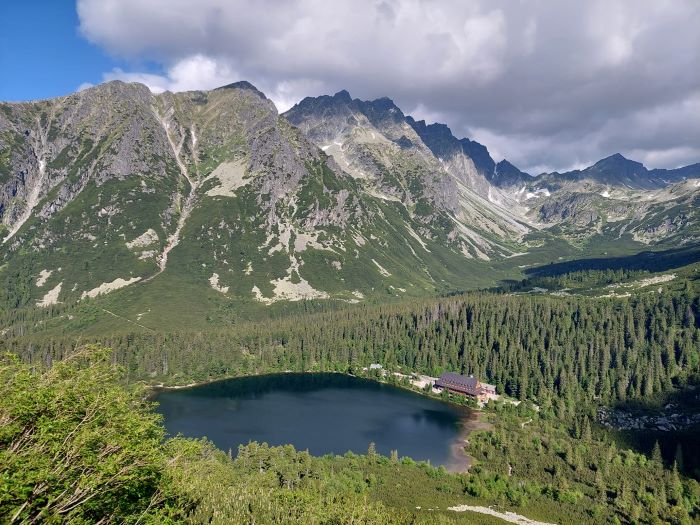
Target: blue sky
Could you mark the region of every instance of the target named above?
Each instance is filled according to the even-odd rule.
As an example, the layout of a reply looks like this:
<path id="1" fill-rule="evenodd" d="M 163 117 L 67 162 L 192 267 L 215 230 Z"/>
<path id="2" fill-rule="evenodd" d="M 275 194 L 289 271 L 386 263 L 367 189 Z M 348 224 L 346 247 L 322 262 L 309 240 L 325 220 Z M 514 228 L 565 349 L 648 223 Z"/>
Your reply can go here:
<path id="1" fill-rule="evenodd" d="M 82 83 L 101 83 L 104 73 L 118 67 L 137 67 L 141 70 L 148 69 L 146 63 L 131 64 L 114 58 L 97 46 L 87 41 L 79 32 L 79 20 L 74 2 L 67 0 L 4 0 L 1 7 L 0 22 L 0 101 L 19 101 L 53 97 L 75 92 Z"/>

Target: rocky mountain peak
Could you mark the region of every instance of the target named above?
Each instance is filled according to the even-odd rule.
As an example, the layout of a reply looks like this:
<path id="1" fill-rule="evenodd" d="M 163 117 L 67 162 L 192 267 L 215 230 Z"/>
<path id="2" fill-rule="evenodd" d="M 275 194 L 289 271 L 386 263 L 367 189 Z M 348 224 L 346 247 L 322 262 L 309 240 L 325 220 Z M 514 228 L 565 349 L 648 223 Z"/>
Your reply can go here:
<path id="1" fill-rule="evenodd" d="M 523 172 L 507 160 L 503 159 L 495 165 L 495 169 L 491 178 L 492 183 L 500 187 L 514 186 L 531 182 L 535 179 L 527 173 Z"/>
<path id="2" fill-rule="evenodd" d="M 381 97 L 370 101 L 366 101 L 362 102 L 362 106 L 366 108 L 370 108 L 374 111 L 378 112 L 383 111 L 387 111 L 393 113 L 400 113 L 403 117 L 403 112 L 399 109 L 391 98 L 387 97 Z"/>
<path id="3" fill-rule="evenodd" d="M 69 99 L 73 97 L 84 99 L 92 99 L 103 98 L 107 100 L 124 99 L 133 99 L 141 101 L 148 101 L 153 95 L 149 88 L 144 84 L 136 82 L 125 82 L 118 80 L 114 80 L 87 88 L 77 93 L 64 98 Z"/>
<path id="4" fill-rule="evenodd" d="M 641 163 L 628 159 L 619 153 L 615 153 L 615 154 L 600 160 L 594 164 L 591 168 L 602 171 L 615 170 L 630 173 L 642 174 L 646 172 L 646 168 Z"/>
<path id="5" fill-rule="evenodd" d="M 449 140 L 454 138 L 450 129 L 446 124 L 439 123 L 427 124 L 425 120 L 416 120 L 412 117 L 408 115 L 407 121 L 421 136 L 425 135 L 427 137 L 440 138 L 444 140 Z"/>
<path id="6" fill-rule="evenodd" d="M 239 81 L 233 83 L 222 86 L 216 89 L 215 91 L 220 90 L 234 89 L 237 90 L 244 90 L 249 91 L 254 93 L 263 100 L 268 100 L 264 93 L 255 87 L 254 85 L 247 81 Z"/>
<path id="7" fill-rule="evenodd" d="M 367 101 L 353 100 L 357 107 L 369 120 L 374 125 L 378 127 L 393 126 L 397 124 L 403 124 L 405 120 L 404 114 L 395 104 L 392 99 L 386 97 L 382 97 L 371 101 Z"/>
<path id="8" fill-rule="evenodd" d="M 334 94 L 332 98 L 333 98 L 334 101 L 342 102 L 348 104 L 352 103 L 352 98 L 349 92 L 348 91 L 343 89 Z"/>
<path id="9" fill-rule="evenodd" d="M 616 186 L 624 186 L 634 188 L 648 188 L 659 187 L 664 184 L 650 176 L 648 170 L 640 163 L 626 158 L 619 153 L 617 153 L 600 160 L 593 165 L 581 171 L 576 171 L 563 176 L 580 180 L 587 179 L 600 183 Z"/>

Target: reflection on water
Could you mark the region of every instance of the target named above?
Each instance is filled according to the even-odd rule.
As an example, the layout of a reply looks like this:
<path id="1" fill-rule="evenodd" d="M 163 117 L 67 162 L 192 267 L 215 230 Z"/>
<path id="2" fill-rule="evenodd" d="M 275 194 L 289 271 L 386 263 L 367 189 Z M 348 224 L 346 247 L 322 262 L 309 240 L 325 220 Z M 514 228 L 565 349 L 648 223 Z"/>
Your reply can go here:
<path id="1" fill-rule="evenodd" d="M 290 443 L 315 455 L 330 453 L 342 454 L 349 450 L 358 453 L 365 453 L 370 442 L 374 442 L 379 453 L 386 455 L 397 449 L 400 455 L 454 468 L 465 468 L 464 457 L 458 444 L 463 442 L 463 424 L 472 415 L 469 410 L 387 385 L 339 374 L 276 374 L 223 381 L 183 390 L 160 392 L 157 397 L 167 430 L 173 435 L 180 433 L 189 437 L 209 437 L 219 448 L 236 450 L 239 445 L 254 441 L 278 445 Z"/>

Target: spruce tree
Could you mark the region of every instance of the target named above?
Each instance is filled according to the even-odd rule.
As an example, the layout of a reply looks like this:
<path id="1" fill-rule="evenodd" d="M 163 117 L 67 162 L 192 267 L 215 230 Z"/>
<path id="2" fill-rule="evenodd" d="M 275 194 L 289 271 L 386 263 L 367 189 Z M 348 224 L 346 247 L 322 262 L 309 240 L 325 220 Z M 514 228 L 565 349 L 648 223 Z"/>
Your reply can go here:
<path id="1" fill-rule="evenodd" d="M 663 466 L 663 460 L 660 447 L 658 440 L 656 440 L 651 454 L 651 460 L 655 462 L 658 466 Z"/>

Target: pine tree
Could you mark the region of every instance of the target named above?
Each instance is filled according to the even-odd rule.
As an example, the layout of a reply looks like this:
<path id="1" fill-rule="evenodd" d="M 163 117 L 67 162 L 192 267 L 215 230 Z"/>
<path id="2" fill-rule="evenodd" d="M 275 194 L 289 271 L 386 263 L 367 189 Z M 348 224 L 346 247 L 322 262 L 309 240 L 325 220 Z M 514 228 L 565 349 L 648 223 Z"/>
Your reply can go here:
<path id="1" fill-rule="evenodd" d="M 630 496 L 629 495 L 629 490 L 623 479 L 620 486 L 617 491 L 616 502 L 617 506 L 624 511 L 626 511 L 628 507 L 629 503 Z"/>
<path id="2" fill-rule="evenodd" d="M 606 486 L 600 469 L 597 469 L 595 475 L 595 486 L 597 491 L 598 499 L 605 501 L 606 497 Z"/>
<path id="3" fill-rule="evenodd" d="M 367 455 L 372 458 L 377 456 L 377 452 L 375 443 L 374 442 L 370 442 L 368 448 Z"/>
<path id="4" fill-rule="evenodd" d="M 677 463 L 674 461 L 671 473 L 668 480 L 668 487 L 667 492 L 668 496 L 673 502 L 677 504 L 680 502 L 682 491 L 682 486 L 678 472 Z"/>
<path id="5" fill-rule="evenodd" d="M 683 472 L 684 470 L 684 465 L 682 445 L 678 442 L 676 449 L 674 458 L 675 464 L 679 472 Z"/>
<path id="6" fill-rule="evenodd" d="M 656 500 L 660 508 L 665 508 L 667 504 L 667 494 L 666 489 L 663 483 L 658 484 L 658 488 L 656 494 Z"/>
<path id="7" fill-rule="evenodd" d="M 684 318 L 684 327 L 687 328 L 693 328 L 695 327 L 696 319 L 692 309 L 690 305 L 689 304 L 686 308 Z"/>
<path id="8" fill-rule="evenodd" d="M 658 466 L 663 466 L 663 460 L 660 447 L 658 440 L 656 440 L 651 454 L 651 460 L 655 462 Z"/>
<path id="9" fill-rule="evenodd" d="M 582 438 L 585 442 L 590 443 L 592 440 L 592 434 L 590 421 L 587 415 L 584 418 L 582 434 Z"/>

